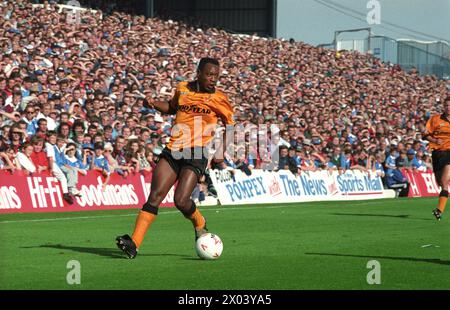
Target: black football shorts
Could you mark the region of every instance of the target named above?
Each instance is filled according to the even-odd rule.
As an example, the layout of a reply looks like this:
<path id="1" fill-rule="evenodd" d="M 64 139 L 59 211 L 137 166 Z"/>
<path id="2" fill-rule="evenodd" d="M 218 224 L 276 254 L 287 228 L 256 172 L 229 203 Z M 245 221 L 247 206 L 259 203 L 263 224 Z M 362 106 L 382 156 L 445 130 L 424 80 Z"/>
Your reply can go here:
<path id="1" fill-rule="evenodd" d="M 440 186 L 443 171 L 446 165 L 450 165 L 450 150 L 440 151 L 442 150 L 434 150 L 432 153 L 432 159 L 433 171 L 437 182 Z"/>
<path id="2" fill-rule="evenodd" d="M 205 148 L 200 148 L 202 147 L 181 150 L 176 152 L 171 150 L 166 147 L 163 150 L 160 155 L 160 158 L 163 158 L 168 161 L 169 164 L 178 176 L 182 169 L 189 169 L 195 172 L 199 180 L 203 174 L 204 175 L 208 162 L 208 158 L 206 157 Z"/>

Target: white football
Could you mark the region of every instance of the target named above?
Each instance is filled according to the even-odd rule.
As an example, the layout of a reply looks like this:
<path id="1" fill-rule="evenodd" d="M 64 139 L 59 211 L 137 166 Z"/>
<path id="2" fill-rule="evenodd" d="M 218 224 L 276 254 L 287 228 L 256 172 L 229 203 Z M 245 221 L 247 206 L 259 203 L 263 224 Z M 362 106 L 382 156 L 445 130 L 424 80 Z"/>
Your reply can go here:
<path id="1" fill-rule="evenodd" d="M 223 244 L 219 236 L 215 234 L 211 233 L 207 233 L 202 235 L 197 239 L 196 244 L 196 251 L 199 257 L 203 259 L 212 260 L 217 259 L 221 256 L 223 249 Z"/>

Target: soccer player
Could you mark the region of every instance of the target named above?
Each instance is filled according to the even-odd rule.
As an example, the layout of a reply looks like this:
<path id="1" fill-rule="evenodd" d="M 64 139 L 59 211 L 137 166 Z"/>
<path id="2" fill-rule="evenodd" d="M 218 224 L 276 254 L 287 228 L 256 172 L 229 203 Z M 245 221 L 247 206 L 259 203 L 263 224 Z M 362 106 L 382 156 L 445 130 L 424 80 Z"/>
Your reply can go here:
<path id="1" fill-rule="evenodd" d="M 135 257 L 148 229 L 157 216 L 159 206 L 173 185 L 178 180 L 177 186 L 174 197 L 175 206 L 185 217 L 191 221 L 194 227 L 195 239 L 207 232 L 205 219 L 200 212 L 190 197 L 199 180 L 204 173 L 208 162 L 208 153 L 204 150 L 215 136 L 211 128 L 216 127 L 219 117 L 224 125 L 234 125 L 233 116 L 233 108 L 225 94 L 215 89 L 219 76 L 219 62 L 211 58 L 202 58 L 199 63 L 197 71 L 197 79 L 190 82 L 181 82 L 177 87 L 175 94 L 170 102 L 153 101 L 150 97 L 146 98 L 159 112 L 176 115 L 171 138 L 167 146 L 160 154 L 160 158 L 152 176 L 151 191 L 147 201 L 143 206 L 136 219 L 134 231 L 131 237 L 127 234 L 116 238 L 117 245 L 130 259 Z M 216 155 L 216 162 L 221 162 L 228 142 L 226 140 L 220 151 L 221 155 Z"/>
<path id="2" fill-rule="evenodd" d="M 450 181 L 450 97 L 447 97 L 444 102 L 444 109 L 443 114 L 431 116 L 426 125 L 426 131 L 423 137 L 430 142 L 430 147 L 432 150 L 432 161 L 433 169 L 437 183 L 442 187 L 439 196 L 438 208 L 433 210 L 433 214 L 437 220 L 440 220 L 444 212 L 448 197 L 448 185 Z"/>

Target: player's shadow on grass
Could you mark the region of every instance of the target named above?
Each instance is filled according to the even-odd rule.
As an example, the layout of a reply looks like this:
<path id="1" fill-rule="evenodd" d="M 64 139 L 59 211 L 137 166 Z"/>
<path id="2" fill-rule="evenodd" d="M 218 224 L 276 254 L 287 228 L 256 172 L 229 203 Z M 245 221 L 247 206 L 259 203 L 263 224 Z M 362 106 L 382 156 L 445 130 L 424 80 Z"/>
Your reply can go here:
<path id="1" fill-rule="evenodd" d="M 105 248 L 87 247 L 71 246 L 67 246 L 59 244 L 46 244 L 38 246 L 30 247 L 21 247 L 24 248 L 49 248 L 61 250 L 68 250 L 83 253 L 93 254 L 105 257 L 125 259 L 125 255 L 117 248 Z M 146 254 L 140 253 L 139 256 L 172 256 L 186 258 L 191 256 L 179 254 L 163 253 Z"/>
<path id="2" fill-rule="evenodd" d="M 412 218 L 408 215 L 398 215 L 380 214 L 376 214 L 352 213 L 331 213 L 331 215 L 346 216 L 351 216 L 370 217 L 384 217 L 395 218 L 404 219 L 421 220 L 425 220 L 429 221 L 434 219 L 430 218 Z"/>
<path id="3" fill-rule="evenodd" d="M 420 262 L 436 264 L 441 265 L 445 265 L 450 266 L 450 260 L 445 260 L 429 258 L 430 259 L 424 258 L 404 257 L 382 256 L 378 256 L 356 255 L 346 254 L 326 253 L 305 253 L 306 255 L 327 256 L 348 257 L 358 258 L 375 259 L 379 259 L 398 260 L 403 261 Z"/>

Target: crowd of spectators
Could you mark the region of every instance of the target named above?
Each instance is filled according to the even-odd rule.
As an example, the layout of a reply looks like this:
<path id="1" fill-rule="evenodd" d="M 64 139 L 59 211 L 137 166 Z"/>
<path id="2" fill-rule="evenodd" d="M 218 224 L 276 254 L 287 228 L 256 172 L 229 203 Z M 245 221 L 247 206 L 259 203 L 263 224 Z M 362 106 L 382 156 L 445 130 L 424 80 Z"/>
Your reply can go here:
<path id="1" fill-rule="evenodd" d="M 31 172 L 47 170 L 61 180 L 66 179 L 65 194 L 79 195 L 76 186 L 76 174 L 94 168 L 104 173 L 106 185 L 110 172 L 117 172 L 125 177 L 131 173 L 152 171 L 161 150 L 168 141 L 174 116 L 158 114 L 144 98 L 170 99 L 177 84 L 182 81 L 195 79 L 196 65 L 201 57 L 216 57 L 222 65 L 218 87 L 226 92 L 234 105 L 236 121 L 245 126 L 249 124 L 278 126 L 280 161 L 268 164 L 257 152 L 248 152 L 248 156 L 228 158 L 227 163 L 234 168 L 241 168 L 249 174 L 252 168 L 288 169 L 296 173 L 321 169 L 351 169 L 372 170 L 381 175 L 391 176 L 396 168 L 424 170 L 431 167 L 430 153 L 422 136 L 426 121 L 432 114 L 439 113 L 442 101 L 449 95 L 449 85 L 433 76 L 420 76 L 417 71 L 404 72 L 398 65 L 385 63 L 369 54 L 350 51 L 333 51 L 290 40 L 231 34 L 216 28 L 197 28 L 181 22 L 115 12 L 80 11 L 77 19 L 67 11 L 59 12 L 53 1 L 37 7 L 27 1 L 2 1 L 0 5 L 0 169 L 21 169 Z"/>

